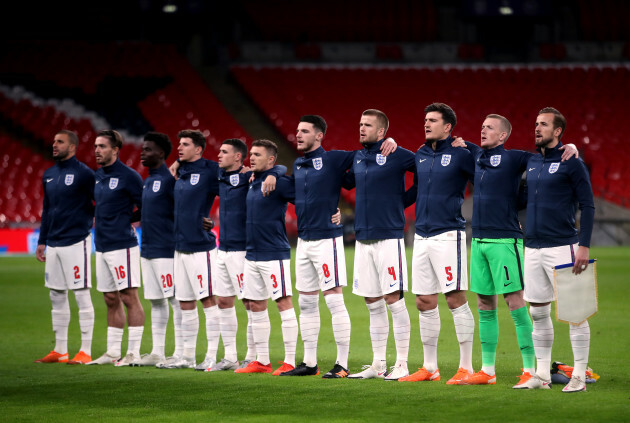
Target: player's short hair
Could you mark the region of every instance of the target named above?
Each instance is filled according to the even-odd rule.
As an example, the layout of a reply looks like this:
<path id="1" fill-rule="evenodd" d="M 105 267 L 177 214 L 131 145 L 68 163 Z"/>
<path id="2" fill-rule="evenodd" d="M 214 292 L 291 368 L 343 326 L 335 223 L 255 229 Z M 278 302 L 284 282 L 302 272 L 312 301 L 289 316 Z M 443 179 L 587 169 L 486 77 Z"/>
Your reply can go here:
<path id="1" fill-rule="evenodd" d="M 318 115 L 305 115 L 300 118 L 300 122 L 304 122 L 311 123 L 315 129 L 325 134 L 327 129 L 327 125 L 326 122 L 323 117 L 322 117 Z"/>
<path id="2" fill-rule="evenodd" d="M 501 115 L 495 114 L 488 114 L 485 119 L 491 118 L 499 120 L 501 123 L 501 129 L 507 133 L 507 136 L 504 142 L 506 142 L 509 137 L 510 137 L 512 129 L 512 126 L 508 119 Z"/>
<path id="3" fill-rule="evenodd" d="M 155 143 L 164 153 L 164 159 L 167 159 L 172 150 L 172 144 L 170 138 L 165 134 L 157 132 L 148 132 L 144 137 L 144 141 L 150 141 Z"/>
<path id="4" fill-rule="evenodd" d="M 424 110 L 425 114 L 431 112 L 439 112 L 442 116 L 445 123 L 451 123 L 451 133 L 457 122 L 456 114 L 453 109 L 449 106 L 443 103 L 436 102 L 427 106 Z"/>
<path id="5" fill-rule="evenodd" d="M 206 140 L 202 132 L 198 130 L 193 130 L 188 129 L 182 130 L 177 135 L 179 139 L 184 138 L 190 138 L 195 146 L 198 146 L 202 148 L 202 153 L 205 149 L 206 145 Z"/>
<path id="6" fill-rule="evenodd" d="M 123 138 L 121 134 L 117 131 L 113 130 L 102 130 L 97 133 L 97 137 L 104 137 L 108 139 L 112 147 L 121 150 L 123 146 Z"/>
<path id="7" fill-rule="evenodd" d="M 553 128 L 554 130 L 559 127 L 561 128 L 561 132 L 557 139 L 560 139 L 563 135 L 566 128 L 566 118 L 556 109 L 552 107 L 545 107 L 539 111 L 539 114 L 550 113 L 554 115 L 553 124 Z"/>
<path id="8" fill-rule="evenodd" d="M 252 147 L 264 147 L 266 150 L 268 155 L 273 156 L 277 159 L 278 155 L 278 152 L 277 145 L 273 142 L 269 140 L 265 139 L 257 139 L 259 140 L 254 140 L 252 144 Z"/>
<path id="9" fill-rule="evenodd" d="M 62 129 L 57 132 L 57 134 L 63 134 L 67 136 L 70 143 L 71 144 L 75 145 L 75 147 L 77 147 L 79 142 L 78 136 L 75 132 L 70 130 Z"/>
<path id="10" fill-rule="evenodd" d="M 234 139 L 227 139 L 223 141 L 223 144 L 230 145 L 234 148 L 237 153 L 241 153 L 241 162 L 244 161 L 247 156 L 248 152 L 248 150 L 247 146 L 244 141 L 240 140 L 242 139 L 232 138 Z"/>
<path id="11" fill-rule="evenodd" d="M 362 114 L 362 116 L 373 116 L 377 118 L 377 121 L 380 126 L 384 128 L 384 133 L 386 133 L 388 129 L 389 125 L 389 120 L 385 113 L 379 110 L 375 109 L 366 109 Z"/>

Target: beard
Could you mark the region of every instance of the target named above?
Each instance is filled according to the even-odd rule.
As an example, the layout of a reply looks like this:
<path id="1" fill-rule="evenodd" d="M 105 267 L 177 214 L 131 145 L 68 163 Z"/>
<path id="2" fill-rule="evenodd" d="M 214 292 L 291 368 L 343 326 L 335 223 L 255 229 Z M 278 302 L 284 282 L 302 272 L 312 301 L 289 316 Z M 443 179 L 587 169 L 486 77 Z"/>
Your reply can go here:
<path id="1" fill-rule="evenodd" d="M 539 140 L 535 140 L 535 146 L 543 148 L 550 144 L 553 140 L 552 136 L 548 138 L 542 138 Z"/>
<path id="2" fill-rule="evenodd" d="M 54 154 L 53 156 L 53 160 L 57 161 L 61 161 L 66 159 L 68 157 L 69 153 L 67 151 L 65 152 L 58 152 L 56 156 Z"/>

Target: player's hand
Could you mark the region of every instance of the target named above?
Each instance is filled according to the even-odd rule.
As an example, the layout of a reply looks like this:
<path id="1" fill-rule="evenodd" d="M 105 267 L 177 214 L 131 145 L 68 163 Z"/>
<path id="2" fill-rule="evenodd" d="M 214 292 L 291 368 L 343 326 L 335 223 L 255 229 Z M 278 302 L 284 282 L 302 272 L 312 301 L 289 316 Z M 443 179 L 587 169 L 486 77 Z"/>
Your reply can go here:
<path id="1" fill-rule="evenodd" d="M 242 170 L 238 173 L 246 173 L 252 170 L 251 169 L 251 168 L 247 166 L 244 166 L 240 169 Z"/>
<path id="2" fill-rule="evenodd" d="M 466 145 L 462 137 L 455 137 L 452 143 L 451 144 L 452 147 L 459 147 L 466 148 Z"/>
<path id="3" fill-rule="evenodd" d="M 381 153 L 383 156 L 387 156 L 393 153 L 397 148 L 397 144 L 393 138 L 389 137 L 382 143 L 381 148 Z"/>
<path id="4" fill-rule="evenodd" d="M 45 262 L 46 261 L 45 250 L 46 246 L 43 244 L 39 245 L 38 244 L 36 251 L 36 259 L 41 262 Z"/>
<path id="5" fill-rule="evenodd" d="M 573 157 L 577 158 L 579 157 L 579 153 L 577 148 L 574 144 L 570 143 L 568 144 L 564 144 L 561 148 L 560 146 L 559 150 L 563 150 L 563 153 L 561 157 L 561 161 L 565 161 L 568 160 Z"/>
<path id="6" fill-rule="evenodd" d="M 178 173 L 177 173 L 180 166 L 180 162 L 176 161 L 169 167 L 169 170 L 172 176 L 177 180 L 178 178 Z"/>
<path id="7" fill-rule="evenodd" d="M 202 220 L 202 225 L 203 229 L 207 232 L 209 232 L 213 229 L 214 225 L 214 221 L 210 218 L 203 217 Z"/>
<path id="8" fill-rule="evenodd" d="M 588 267 L 589 263 L 589 248 L 584 246 L 579 246 L 578 250 L 575 256 L 575 260 L 573 268 L 572 273 L 578 275 L 582 272 Z"/>
<path id="9" fill-rule="evenodd" d="M 332 223 L 336 225 L 340 225 L 341 223 L 341 215 L 340 210 L 338 207 L 336 213 L 332 215 L 331 220 Z"/>
<path id="10" fill-rule="evenodd" d="M 275 190 L 276 186 L 276 177 L 273 175 L 268 175 L 266 179 L 263 181 L 262 188 L 263 196 L 268 196 Z"/>

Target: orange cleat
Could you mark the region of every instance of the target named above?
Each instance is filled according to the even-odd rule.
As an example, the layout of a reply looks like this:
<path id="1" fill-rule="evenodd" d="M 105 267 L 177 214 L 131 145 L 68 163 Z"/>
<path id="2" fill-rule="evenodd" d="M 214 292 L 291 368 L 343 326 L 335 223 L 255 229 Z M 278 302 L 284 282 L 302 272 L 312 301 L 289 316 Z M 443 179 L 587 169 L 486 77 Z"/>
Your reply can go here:
<path id="1" fill-rule="evenodd" d="M 272 373 L 273 370 L 271 364 L 264 365 L 257 361 L 251 361 L 247 366 L 243 368 L 239 368 L 234 371 L 236 373 Z"/>
<path id="2" fill-rule="evenodd" d="M 448 380 L 446 384 L 449 385 L 463 385 L 467 383 L 463 383 L 464 379 L 475 374 L 469 372 L 465 369 L 463 368 L 459 368 L 455 375 L 450 379 Z"/>
<path id="3" fill-rule="evenodd" d="M 33 361 L 36 363 L 67 363 L 68 361 L 68 357 L 69 357 L 68 353 L 62 354 L 57 353 L 53 350 L 48 354 L 44 357 L 40 359 Z"/>
<path id="4" fill-rule="evenodd" d="M 487 374 L 482 370 L 476 373 L 470 374 L 464 379 L 463 379 L 461 384 L 466 385 L 492 385 L 496 384 L 496 375 L 491 376 Z"/>
<path id="5" fill-rule="evenodd" d="M 441 377 L 438 368 L 432 373 L 426 370 L 426 368 L 422 367 L 416 372 L 408 376 L 398 379 L 399 382 L 407 382 L 430 381 L 439 381 Z"/>
<path id="6" fill-rule="evenodd" d="M 285 362 L 280 362 L 278 363 L 282 365 L 271 374 L 274 376 L 278 376 L 282 373 L 290 371 L 294 369 L 296 367 Z"/>
<path id="7" fill-rule="evenodd" d="M 82 351 L 79 351 L 72 359 L 67 362 L 67 364 L 75 365 L 80 364 L 85 364 L 91 361 L 92 361 L 91 356 Z"/>

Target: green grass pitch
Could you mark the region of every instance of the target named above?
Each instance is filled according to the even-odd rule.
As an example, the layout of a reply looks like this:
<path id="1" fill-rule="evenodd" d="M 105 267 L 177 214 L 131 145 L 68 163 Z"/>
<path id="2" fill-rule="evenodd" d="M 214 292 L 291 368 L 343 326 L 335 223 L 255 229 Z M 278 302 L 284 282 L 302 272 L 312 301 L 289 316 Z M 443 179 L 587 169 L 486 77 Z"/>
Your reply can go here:
<path id="1" fill-rule="evenodd" d="M 240 375 L 229 372 L 206 373 L 189 370 L 161 370 L 153 368 L 116 368 L 112 366 L 71 366 L 60 364 L 33 364 L 34 360 L 48 353 L 54 346 L 48 292 L 43 285 L 44 265 L 31 257 L 0 257 L 0 421 L 70 422 L 75 421 L 265 421 L 390 421 L 537 421 L 630 421 L 630 366 L 626 360 L 630 350 L 628 280 L 630 272 L 630 248 L 593 248 L 590 256 L 598 259 L 599 311 L 590 321 L 591 335 L 590 365 L 602 378 L 585 393 L 566 395 L 558 385 L 550 391 L 519 391 L 511 389 L 520 373 L 521 361 L 512 322 L 505 304 L 499 304 L 500 336 L 497 357 L 497 386 L 448 386 L 444 383 L 457 371 L 459 353 L 451 315 L 442 297 L 439 302 L 442 324 L 438 356 L 442 378 L 440 382 L 401 383 L 378 380 L 325 380 L 318 377 L 289 378 L 266 375 Z M 357 371 L 372 359 L 368 327 L 368 313 L 362 298 L 356 297 L 347 288 L 345 296 L 352 323 L 350 371 Z M 321 371 L 325 372 L 333 366 L 336 354 L 329 313 L 322 298 L 320 305 L 322 322 L 318 358 Z M 101 295 L 93 287 L 92 296 L 96 313 L 92 356 L 104 353 L 106 340 L 105 306 Z M 409 368 L 413 371 L 422 364 L 422 349 L 419 336 L 417 312 L 413 295 L 407 294 L 406 299 L 412 326 Z M 554 320 L 556 331 L 552 360 L 573 364 L 567 325 Z M 273 368 L 284 357 L 278 309 L 270 304 L 272 328 L 270 346 Z M 72 319 L 69 334 L 70 355 L 76 353 L 80 344 L 76 305 L 71 295 Z M 143 301 L 147 316 L 142 352 L 150 352 L 151 346 L 149 304 Z M 197 359 L 201 361 L 206 349 L 202 313 Z M 481 365 L 480 345 L 476 328 L 473 363 L 477 371 Z M 394 336 L 390 333 L 388 348 L 388 364 L 393 366 L 395 359 Z M 245 353 L 245 333 L 238 330 L 239 358 Z M 346 252 L 350 281 L 354 249 L 348 248 Z M 166 353 L 173 352 L 172 327 L 170 322 Z M 471 308 L 477 322 L 476 299 L 469 294 Z M 247 319 L 240 304 L 237 308 L 240 323 Z M 298 341 L 297 361 L 302 359 L 302 343 Z M 411 266 L 411 249 L 407 249 L 408 265 Z"/>

